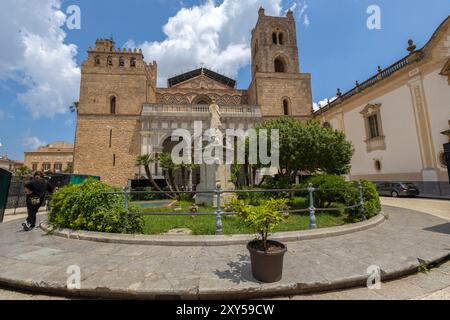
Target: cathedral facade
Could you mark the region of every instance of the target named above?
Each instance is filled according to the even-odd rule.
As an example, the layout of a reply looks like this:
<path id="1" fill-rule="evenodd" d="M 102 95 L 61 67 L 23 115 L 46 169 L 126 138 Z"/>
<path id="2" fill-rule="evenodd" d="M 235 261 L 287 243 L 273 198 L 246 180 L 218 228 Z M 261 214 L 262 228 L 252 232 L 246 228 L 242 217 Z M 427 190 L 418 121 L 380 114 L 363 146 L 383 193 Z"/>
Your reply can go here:
<path id="1" fill-rule="evenodd" d="M 89 48 L 87 60 L 83 61 L 75 147 L 74 166 L 75 173 L 99 176 L 106 182 L 118 186 L 126 186 L 129 180 L 141 176 L 141 168 L 134 166 L 138 155 L 170 152 L 172 147 L 171 134 L 175 129 L 181 128 L 193 131 L 195 121 L 202 121 L 206 129 L 209 119 L 209 106 L 213 101 L 220 106 L 225 127 L 231 129 L 249 129 L 262 120 L 286 116 L 301 120 L 311 118 L 312 112 L 311 76 L 300 72 L 295 19 L 290 10 L 285 17 L 269 17 L 261 7 L 258 20 L 251 37 L 252 59 L 252 73 L 251 84 L 247 90 L 236 89 L 236 81 L 205 68 L 200 68 L 169 79 L 167 88 L 157 88 L 158 62 L 146 63 L 142 51 L 116 48 L 112 40 L 98 39 L 95 48 Z M 162 177 L 162 171 L 157 163 L 151 168 L 156 178 Z"/>

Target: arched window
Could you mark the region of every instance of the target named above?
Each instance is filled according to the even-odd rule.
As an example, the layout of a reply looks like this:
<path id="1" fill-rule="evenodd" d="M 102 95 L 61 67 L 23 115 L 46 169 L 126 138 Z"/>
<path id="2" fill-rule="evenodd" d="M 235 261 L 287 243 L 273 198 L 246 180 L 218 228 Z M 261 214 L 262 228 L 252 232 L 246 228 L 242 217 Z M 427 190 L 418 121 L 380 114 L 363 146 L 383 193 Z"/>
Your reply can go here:
<path id="1" fill-rule="evenodd" d="M 113 65 L 113 61 L 111 56 L 108 56 L 107 61 L 108 66 L 112 66 Z"/>
<path id="2" fill-rule="evenodd" d="M 278 40 L 277 33 L 274 32 L 272 35 L 273 44 L 278 44 Z"/>
<path id="3" fill-rule="evenodd" d="M 125 66 L 125 62 L 123 57 L 120 57 L 119 60 L 119 67 L 124 67 Z"/>
<path id="4" fill-rule="evenodd" d="M 130 60 L 130 66 L 132 67 L 136 67 L 136 58 L 134 57 L 133 56 Z"/>
<path id="5" fill-rule="evenodd" d="M 283 102 L 283 112 L 285 116 L 288 116 L 290 114 L 289 105 L 289 101 L 286 99 L 284 99 Z"/>
<path id="6" fill-rule="evenodd" d="M 275 73 L 276 72 L 282 73 L 286 72 L 285 64 L 284 63 L 280 58 L 276 58 L 274 62 Z"/>
<path id="7" fill-rule="evenodd" d="M 279 45 L 283 45 L 284 43 L 284 37 L 283 33 L 279 33 L 278 38 L 278 43 Z"/>
<path id="8" fill-rule="evenodd" d="M 117 100 L 115 96 L 112 96 L 110 99 L 110 113 L 112 114 L 116 114 L 116 108 Z"/>
<path id="9" fill-rule="evenodd" d="M 100 60 L 100 56 L 96 56 L 95 59 L 95 64 L 96 66 L 100 65 L 101 61 Z"/>

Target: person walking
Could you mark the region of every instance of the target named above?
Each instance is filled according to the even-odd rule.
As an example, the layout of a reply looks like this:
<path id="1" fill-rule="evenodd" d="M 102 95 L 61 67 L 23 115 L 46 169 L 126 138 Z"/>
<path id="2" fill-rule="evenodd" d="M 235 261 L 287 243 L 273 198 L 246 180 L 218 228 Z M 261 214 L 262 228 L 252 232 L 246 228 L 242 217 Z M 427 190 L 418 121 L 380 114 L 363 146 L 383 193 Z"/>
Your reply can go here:
<path id="1" fill-rule="evenodd" d="M 36 172 L 33 178 L 30 182 L 25 185 L 25 189 L 27 196 L 26 200 L 28 216 L 26 221 L 22 224 L 24 231 L 30 231 L 36 228 L 36 217 L 39 210 L 44 204 L 45 206 L 46 195 L 53 193 L 54 190 L 52 186 L 46 181 L 42 172 Z"/>

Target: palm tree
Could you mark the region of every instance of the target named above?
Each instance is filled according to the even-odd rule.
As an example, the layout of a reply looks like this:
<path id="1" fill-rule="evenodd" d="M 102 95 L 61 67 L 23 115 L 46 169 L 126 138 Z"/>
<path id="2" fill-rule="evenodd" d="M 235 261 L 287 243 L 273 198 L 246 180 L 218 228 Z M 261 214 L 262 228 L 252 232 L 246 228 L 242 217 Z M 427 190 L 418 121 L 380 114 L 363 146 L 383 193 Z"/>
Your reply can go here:
<path id="1" fill-rule="evenodd" d="M 191 163 L 192 164 L 184 164 L 184 163 L 180 165 L 180 166 L 183 171 L 182 172 L 183 180 L 183 184 L 186 188 L 186 181 L 188 181 L 189 190 L 187 191 L 193 191 L 191 190 L 192 186 L 190 184 L 191 179 L 193 171 L 199 168 L 199 165 Z"/>
<path id="2" fill-rule="evenodd" d="M 69 108 L 71 113 L 78 113 L 79 107 L 79 102 L 73 102 L 71 106 Z"/>
<path id="3" fill-rule="evenodd" d="M 171 156 L 172 155 L 168 153 L 164 153 L 160 155 L 159 159 L 161 167 L 165 170 L 166 170 L 169 178 L 169 182 L 173 190 L 178 192 L 179 190 L 178 186 L 175 180 L 175 173 L 179 168 L 179 166 L 175 165 L 172 160 Z"/>
<path id="4" fill-rule="evenodd" d="M 150 184 L 154 190 L 161 192 L 163 191 L 155 181 L 152 174 L 150 169 L 150 165 L 156 162 L 157 160 L 155 157 L 149 154 L 145 154 L 147 155 L 142 155 L 137 157 L 136 162 L 136 166 L 140 167 L 143 166 L 145 170 L 147 176 L 149 180 Z M 167 193 L 166 194 L 168 197 L 173 198 L 173 196 Z"/>

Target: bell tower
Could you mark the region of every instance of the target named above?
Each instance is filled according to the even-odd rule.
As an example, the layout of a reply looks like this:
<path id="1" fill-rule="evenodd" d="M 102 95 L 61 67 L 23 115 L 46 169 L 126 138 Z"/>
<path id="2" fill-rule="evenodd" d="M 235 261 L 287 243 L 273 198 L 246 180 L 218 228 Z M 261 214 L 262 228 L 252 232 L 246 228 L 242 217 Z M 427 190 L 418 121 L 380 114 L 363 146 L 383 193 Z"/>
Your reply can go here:
<path id="1" fill-rule="evenodd" d="M 156 62 L 146 64 L 142 50 L 126 48 L 116 48 L 113 39 L 97 39 L 94 49 L 89 47 L 87 59 L 82 63 L 81 71 L 80 94 L 77 116 L 77 126 L 75 142 L 74 173 L 100 176 L 103 181 L 115 186 L 126 186 L 129 178 L 133 178 L 136 172 L 135 160 L 140 153 L 141 142 L 140 137 L 141 124 L 140 120 L 143 104 L 156 102 L 156 92 L 157 66 Z"/>
<path id="2" fill-rule="evenodd" d="M 260 8 L 258 21 L 252 32 L 251 46 L 252 50 L 252 82 L 249 89 L 250 102 L 255 105 L 261 106 L 263 116 L 267 118 L 286 116 L 305 119 L 310 117 L 312 108 L 311 85 L 311 74 L 301 74 L 300 71 L 296 24 L 293 12 L 289 10 L 286 17 L 274 17 L 266 16 L 264 8 Z"/>

